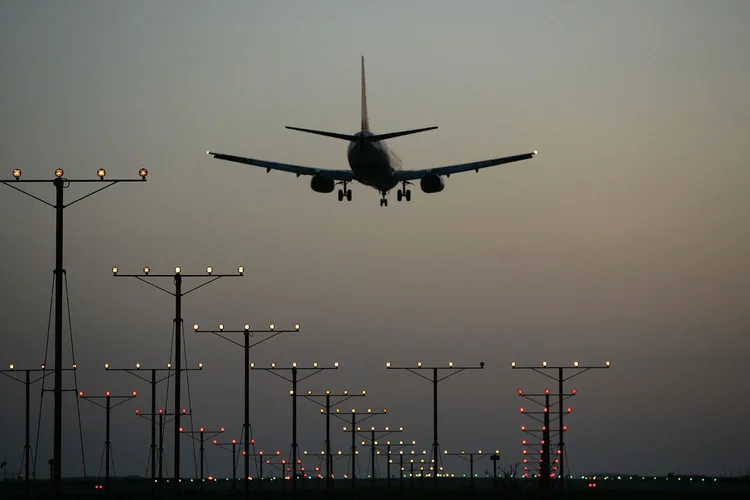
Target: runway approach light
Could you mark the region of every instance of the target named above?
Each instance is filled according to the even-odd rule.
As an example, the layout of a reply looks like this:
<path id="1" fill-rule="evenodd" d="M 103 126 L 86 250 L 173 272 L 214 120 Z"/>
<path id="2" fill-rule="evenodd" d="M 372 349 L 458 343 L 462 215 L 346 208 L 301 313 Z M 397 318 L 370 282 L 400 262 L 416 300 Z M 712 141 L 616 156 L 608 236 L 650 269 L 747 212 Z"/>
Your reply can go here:
<path id="1" fill-rule="evenodd" d="M 143 271 L 144 274 L 147 275 L 150 273 L 150 267 L 148 266 L 144 266 Z"/>
<path id="2" fill-rule="evenodd" d="M 178 265 L 174 270 L 175 274 L 180 274 L 181 270 L 181 269 Z"/>
<path id="3" fill-rule="evenodd" d="M 146 168 L 143 168 L 139 169 L 139 174 L 143 180 L 145 180 L 148 174 L 148 170 Z"/>
<path id="4" fill-rule="evenodd" d="M 17 180 L 21 178 L 22 173 L 21 169 L 14 169 L 12 173 L 13 177 Z"/>
<path id="5" fill-rule="evenodd" d="M 213 270 L 212 266 L 208 266 L 206 269 L 207 274 L 210 275 L 212 274 Z"/>
<path id="6" fill-rule="evenodd" d="M 239 266 L 238 269 L 238 273 L 242 275 L 243 273 L 244 275 L 244 266 Z"/>
<path id="7" fill-rule="evenodd" d="M 605 362 L 606 367 L 610 367 L 610 361 L 606 361 L 606 364 Z"/>
<path id="8" fill-rule="evenodd" d="M 100 179 L 104 180 L 104 178 L 106 175 L 106 170 L 103 168 L 99 168 L 96 173 L 96 174 Z"/>
<path id="9" fill-rule="evenodd" d="M 61 168 L 57 168 L 55 171 L 55 175 L 57 178 L 61 178 L 64 174 L 64 170 Z"/>
<path id="10" fill-rule="evenodd" d="M 298 323 L 296 324 L 295 325 L 295 330 L 299 331 L 300 329 L 300 324 Z"/>
<path id="11" fill-rule="evenodd" d="M 114 266 L 111 268 L 113 275 L 116 275 L 119 269 L 118 266 Z"/>

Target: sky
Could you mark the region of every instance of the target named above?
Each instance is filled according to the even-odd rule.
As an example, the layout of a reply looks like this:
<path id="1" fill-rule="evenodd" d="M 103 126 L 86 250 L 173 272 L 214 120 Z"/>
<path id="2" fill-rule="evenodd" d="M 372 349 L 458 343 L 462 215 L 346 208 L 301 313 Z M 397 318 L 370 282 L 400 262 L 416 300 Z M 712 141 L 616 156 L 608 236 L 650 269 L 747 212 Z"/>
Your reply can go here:
<path id="1" fill-rule="evenodd" d="M 244 265 L 244 277 L 223 278 L 183 298 L 188 365 L 204 364 L 203 372 L 188 372 L 193 427 L 226 427 L 226 440 L 241 437 L 243 350 L 191 326 L 237 328 L 302 325 L 299 333 L 283 334 L 251 350 L 256 365 L 341 365 L 300 383 L 299 391 L 367 391 L 367 398 L 342 404 L 342 409 L 388 408 L 388 415 L 367 421 L 375 426 L 405 427 L 401 438 L 429 451 L 432 441 L 432 385 L 409 372 L 387 370 L 384 363 L 477 366 L 439 384 L 440 450 L 500 450 L 503 465 L 522 459 L 523 400 L 516 391 L 541 392 L 553 382 L 534 372 L 510 369 L 512 360 L 522 365 L 612 364 L 610 370 L 593 370 L 574 379 L 566 439 L 569 472 L 740 474 L 749 470 L 745 359 L 750 351 L 750 248 L 749 171 L 750 99 L 747 89 L 750 4 L 741 0 L 577 1 L 381 1 L 74 1 L 61 3 L 27 0 L 0 3 L 0 150 L 7 180 L 13 168 L 23 169 L 23 179 L 50 179 L 58 166 L 69 179 L 93 179 L 99 167 L 111 178 L 136 178 L 139 167 L 149 169 L 148 183 L 119 184 L 65 209 L 65 266 L 79 390 L 91 394 L 140 392 L 113 413 L 115 473 L 146 474 L 150 424 L 133 412 L 149 408 L 148 385 L 124 373 L 105 373 L 103 367 L 165 367 L 170 358 L 175 299 L 132 278 L 112 278 L 111 265 L 132 275 L 148 264 L 154 273 L 202 273 L 206 266 L 229 275 Z M 370 124 L 375 133 L 438 125 L 440 129 L 388 142 L 410 170 L 538 151 L 536 159 L 450 177 L 440 194 L 424 194 L 415 185 L 411 202 L 379 207 L 377 191 L 354 184 L 352 203 L 310 190 L 308 178 L 210 159 L 205 150 L 332 169 L 347 169 L 345 142 L 284 130 L 285 125 L 352 133 L 359 128 L 360 56 L 365 56 Z M 54 210 L 0 185 L 0 366 L 37 367 L 44 362 L 54 262 Z M 251 373 L 251 421 L 257 448 L 290 454 L 291 385 L 263 371 Z M 23 446 L 23 386 L 3 377 L 0 386 L 5 416 L 0 420 L 0 458 L 19 471 Z M 87 474 L 97 474 L 104 442 L 104 410 L 80 402 Z M 64 475 L 83 474 L 74 395 L 64 394 Z M 298 420 L 299 449 L 319 451 L 324 444 L 324 421 L 317 405 L 300 400 Z M 46 477 L 52 449 L 52 394 L 45 393 L 39 442 L 39 476 Z M 219 476 L 232 472 L 229 453 L 208 447 L 208 471 Z M 51 184 L 25 184 L 34 195 L 55 201 Z M 194 472 L 192 442 L 183 440 L 183 472 Z M 72 183 L 64 195 L 69 202 L 98 185 Z M 333 448 L 347 450 L 348 436 L 334 425 Z M 31 409 L 36 430 L 41 385 L 35 385 Z M 171 470 L 172 430 L 166 428 L 167 467 Z M 445 468 L 462 473 L 468 466 L 447 458 Z M 66 312 L 65 365 L 72 363 Z M 154 282 L 172 291 L 171 278 Z"/>

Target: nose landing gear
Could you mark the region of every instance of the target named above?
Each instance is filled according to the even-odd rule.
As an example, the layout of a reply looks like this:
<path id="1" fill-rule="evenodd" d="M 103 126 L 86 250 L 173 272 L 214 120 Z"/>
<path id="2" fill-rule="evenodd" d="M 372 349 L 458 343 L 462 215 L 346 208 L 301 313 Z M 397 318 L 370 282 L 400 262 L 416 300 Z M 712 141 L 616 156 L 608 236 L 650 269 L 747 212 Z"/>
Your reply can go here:
<path id="1" fill-rule="evenodd" d="M 380 202 L 380 206 L 383 207 L 387 207 L 388 203 L 387 204 L 388 201 L 386 197 L 387 192 L 385 191 L 380 191 L 382 196 Z"/>
<path id="2" fill-rule="evenodd" d="M 403 188 L 398 190 L 397 193 L 397 199 L 400 203 L 404 198 L 407 202 L 411 200 L 411 191 L 405 187 L 407 184 L 411 184 L 411 182 L 405 181 L 403 181 L 402 184 Z"/>
<path id="3" fill-rule="evenodd" d="M 343 184 L 343 188 L 338 190 L 338 200 L 342 202 L 345 198 L 348 202 L 352 200 L 352 193 L 351 189 L 347 189 L 347 185 L 348 181 L 342 181 L 338 184 Z"/>

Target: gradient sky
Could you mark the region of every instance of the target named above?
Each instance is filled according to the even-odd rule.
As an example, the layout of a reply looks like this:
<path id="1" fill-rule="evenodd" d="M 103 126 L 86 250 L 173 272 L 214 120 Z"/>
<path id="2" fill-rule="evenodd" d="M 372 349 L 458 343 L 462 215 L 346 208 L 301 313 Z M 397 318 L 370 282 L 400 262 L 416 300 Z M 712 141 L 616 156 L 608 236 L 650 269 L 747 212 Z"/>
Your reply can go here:
<path id="1" fill-rule="evenodd" d="M 257 364 L 342 363 L 339 372 L 319 374 L 299 389 L 368 390 L 368 397 L 354 406 L 390 409 L 375 425 L 405 426 L 404 438 L 429 451 L 431 440 L 431 385 L 412 374 L 385 370 L 385 361 L 401 364 L 486 364 L 485 370 L 463 373 L 440 384 L 441 449 L 500 449 L 504 464 L 521 458 L 522 401 L 515 390 L 540 391 L 549 385 L 542 375 L 510 370 L 511 360 L 526 364 L 612 363 L 612 368 L 576 378 L 567 438 L 570 473 L 736 473 L 750 469 L 746 359 L 750 349 L 750 213 L 748 209 L 750 130 L 748 1 L 473 1 L 463 7 L 449 1 L 82 1 L 4 1 L 0 7 L 0 149 L 7 179 L 13 167 L 24 169 L 24 179 L 47 179 L 58 166 L 71 178 L 92 178 L 101 166 L 113 177 L 135 177 L 141 165 L 151 172 L 147 185 L 118 185 L 67 209 L 65 253 L 80 390 L 90 394 L 137 390 L 144 396 L 113 413 L 116 473 L 145 474 L 149 438 L 148 423 L 132 413 L 148 406 L 148 386 L 125 374 L 104 373 L 103 366 L 165 366 L 169 356 L 173 298 L 133 279 L 113 279 L 110 266 L 137 273 L 145 265 L 166 274 L 179 264 L 185 272 L 230 272 L 244 264 L 246 277 L 221 280 L 184 298 L 189 363 L 204 362 L 205 371 L 190 376 L 194 426 L 227 427 L 227 439 L 241 436 L 242 351 L 214 336 L 193 334 L 191 325 L 302 325 L 302 334 L 281 336 L 253 350 Z M 412 202 L 379 207 L 377 191 L 354 184 L 351 204 L 310 190 L 309 179 L 210 159 L 205 150 L 346 170 L 345 142 L 284 130 L 285 124 L 352 134 L 359 126 L 359 55 L 366 57 L 371 128 L 379 133 L 438 124 L 439 130 L 388 142 L 408 168 L 417 169 L 539 150 L 531 161 L 451 177 L 440 195 L 414 194 Z M 0 185 L 0 319 L 0 364 L 36 368 L 44 358 L 54 253 L 53 210 Z M 288 384 L 265 372 L 251 373 L 253 432 L 260 449 L 289 451 L 291 412 Z M 19 471 L 23 441 L 23 386 L 2 379 L 1 458 Z M 88 474 L 97 473 L 103 444 L 104 411 L 81 403 Z M 325 425 L 316 405 L 299 402 L 300 448 L 321 450 Z M 81 474 L 74 399 L 65 395 L 64 475 Z M 38 470 L 46 477 L 51 448 L 52 394 L 46 394 Z M 231 472 L 229 453 L 209 449 L 209 472 L 219 475 Z M 192 446 L 186 439 L 183 472 L 192 473 Z M 54 200 L 52 185 L 36 185 L 33 193 Z M 337 430 L 333 448 L 346 448 L 348 436 Z M 81 184 L 66 191 L 68 199 L 86 192 Z M 464 471 L 462 462 L 447 461 L 449 469 Z"/>

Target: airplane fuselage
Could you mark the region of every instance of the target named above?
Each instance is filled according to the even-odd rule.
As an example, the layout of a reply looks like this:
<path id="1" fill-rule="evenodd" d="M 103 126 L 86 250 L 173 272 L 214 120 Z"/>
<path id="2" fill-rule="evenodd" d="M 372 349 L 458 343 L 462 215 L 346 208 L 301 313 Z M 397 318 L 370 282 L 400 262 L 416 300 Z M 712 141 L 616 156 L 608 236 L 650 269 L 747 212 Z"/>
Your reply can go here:
<path id="1" fill-rule="evenodd" d="M 350 142 L 347 151 L 348 163 L 354 174 L 357 181 L 380 191 L 388 191 L 399 183 L 393 177 L 394 172 L 401 169 L 401 160 L 389 149 L 384 141 L 373 142 L 361 139 Z M 375 135 L 371 132 L 364 131 L 356 133 L 355 137 L 370 136 Z"/>

